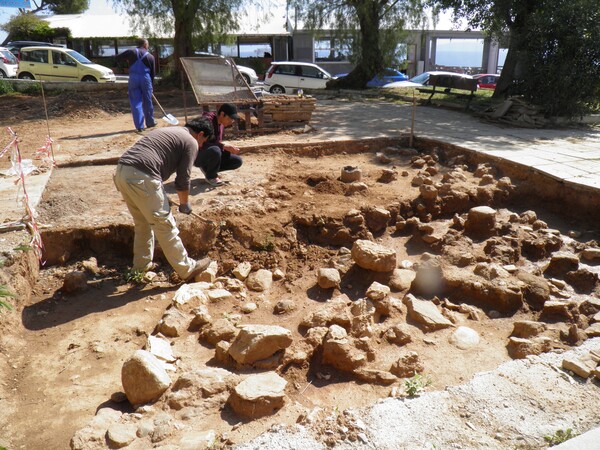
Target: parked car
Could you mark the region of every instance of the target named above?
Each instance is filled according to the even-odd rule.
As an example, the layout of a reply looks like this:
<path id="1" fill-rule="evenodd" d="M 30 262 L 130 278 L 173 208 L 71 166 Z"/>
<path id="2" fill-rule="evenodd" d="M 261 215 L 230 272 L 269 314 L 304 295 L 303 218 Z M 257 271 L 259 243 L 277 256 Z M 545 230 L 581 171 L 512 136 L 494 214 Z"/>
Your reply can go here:
<path id="1" fill-rule="evenodd" d="M 478 81 L 478 87 L 484 89 L 495 89 L 497 82 L 501 75 L 493 74 L 477 74 L 472 77 Z"/>
<path id="2" fill-rule="evenodd" d="M 5 78 L 7 77 L 12 78 L 16 77 L 17 70 L 18 64 L 17 58 L 10 52 L 8 48 L 4 47 L 0 47 L 0 78 Z"/>
<path id="3" fill-rule="evenodd" d="M 258 81 L 258 77 L 255 70 L 249 67 L 236 64 L 237 69 L 245 80 L 248 85 L 252 85 Z M 224 56 L 217 54 L 206 52 L 195 52 L 196 57 L 214 57 L 225 58 Z M 238 80 L 238 84 L 242 85 L 244 83 Z"/>
<path id="4" fill-rule="evenodd" d="M 285 61 L 273 62 L 266 73 L 264 83 L 271 93 L 276 94 L 293 94 L 299 89 L 324 89 L 327 82 L 333 78 L 329 73 L 317 65 L 312 63 Z"/>
<path id="5" fill-rule="evenodd" d="M 409 87 L 428 86 L 429 79 L 430 75 L 446 75 L 459 77 L 464 78 L 473 78 L 469 75 L 456 73 L 455 72 L 439 71 L 428 71 L 420 74 L 406 81 L 402 81 L 390 83 L 383 86 L 385 88 L 394 88 Z"/>
<path id="6" fill-rule="evenodd" d="M 115 82 L 116 78 L 112 70 L 106 67 L 96 64 L 89 60 L 84 56 L 71 49 L 55 47 L 41 46 L 37 47 L 25 47 L 21 49 L 21 56 L 18 67 L 17 76 L 20 79 L 59 81 L 109 82 Z"/>
<path id="7" fill-rule="evenodd" d="M 385 68 L 382 74 L 378 74 L 367 83 L 367 87 L 381 87 L 389 83 L 400 81 L 405 81 L 409 79 L 407 75 L 395 69 L 391 68 Z M 336 77 L 339 78 L 349 75 L 346 73 L 341 74 L 337 74 Z"/>
<path id="8" fill-rule="evenodd" d="M 9 50 L 14 55 L 18 58 L 20 57 L 19 54 L 21 48 L 35 46 L 58 47 L 66 48 L 66 46 L 62 44 L 55 44 L 46 42 L 36 41 L 11 41 L 6 44 L 6 46 Z"/>

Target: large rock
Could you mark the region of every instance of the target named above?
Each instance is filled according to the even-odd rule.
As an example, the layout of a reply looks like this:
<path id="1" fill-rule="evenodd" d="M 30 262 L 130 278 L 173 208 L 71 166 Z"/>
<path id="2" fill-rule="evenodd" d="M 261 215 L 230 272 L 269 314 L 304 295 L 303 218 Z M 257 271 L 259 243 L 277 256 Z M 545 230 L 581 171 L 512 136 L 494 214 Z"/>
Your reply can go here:
<path id="1" fill-rule="evenodd" d="M 284 405 L 285 397 L 285 388 L 288 382 L 274 372 L 269 372 L 263 374 L 251 375 L 235 387 L 230 396 L 228 402 L 234 411 L 239 415 L 250 418 L 257 418 L 273 414 Z"/>
<path id="2" fill-rule="evenodd" d="M 339 287 L 341 280 L 340 272 L 335 268 L 320 268 L 318 271 L 317 280 L 318 284 L 322 289 L 326 289 L 335 288 Z"/>
<path id="3" fill-rule="evenodd" d="M 88 283 L 86 274 L 82 271 L 74 271 L 66 274 L 63 281 L 63 285 L 61 290 L 66 293 L 73 293 L 85 291 L 88 287 Z"/>
<path id="4" fill-rule="evenodd" d="M 184 407 L 206 405 L 208 399 L 229 391 L 240 381 L 238 376 L 224 369 L 207 367 L 193 370 L 183 373 L 175 382 L 166 397 L 166 402 L 173 410 L 182 410 Z"/>
<path id="5" fill-rule="evenodd" d="M 175 308 L 169 308 L 165 313 L 161 319 L 158 323 L 156 328 L 156 332 L 168 337 L 178 337 L 187 327 L 188 323 L 188 318 Z"/>
<path id="6" fill-rule="evenodd" d="M 270 357 L 280 350 L 282 350 L 290 346 L 292 342 L 292 337 L 291 332 L 287 329 L 279 326 L 269 325 L 245 325 L 241 329 L 230 347 L 228 352 L 234 360 L 241 364 L 251 364 L 257 361 Z"/>
<path id="7" fill-rule="evenodd" d="M 579 258 L 574 254 L 567 252 L 558 252 L 553 254 L 550 261 L 544 271 L 544 276 L 551 277 L 563 278 L 567 272 L 577 270 L 579 266 Z"/>
<path id="8" fill-rule="evenodd" d="M 242 281 L 246 280 L 250 273 L 252 268 L 251 263 L 247 262 L 242 262 L 233 270 L 233 274 L 237 279 Z"/>
<path id="9" fill-rule="evenodd" d="M 122 367 L 121 378 L 124 391 L 129 401 L 133 405 L 139 405 L 157 400 L 171 385 L 171 380 L 162 364 L 155 356 L 148 352 L 143 350 L 137 350 L 131 358 L 126 361 Z"/>
<path id="10" fill-rule="evenodd" d="M 468 327 L 460 326 L 454 332 L 449 338 L 449 342 L 456 347 L 464 350 L 469 349 L 475 347 L 479 344 L 480 340 L 479 334 L 474 330 Z"/>
<path id="11" fill-rule="evenodd" d="M 336 325 L 332 325 L 324 339 L 323 343 L 322 362 L 343 371 L 352 371 L 359 367 L 363 366 L 367 361 L 366 355 L 355 346 L 353 340 L 348 335 L 345 329 Z"/>
<path id="12" fill-rule="evenodd" d="M 388 283 L 389 286 L 392 290 L 400 292 L 409 290 L 414 279 L 415 279 L 416 275 L 415 271 L 408 269 L 394 269 L 391 277 Z"/>
<path id="13" fill-rule="evenodd" d="M 408 378 L 413 376 L 418 373 L 422 373 L 424 371 L 424 367 L 420 361 L 417 352 L 411 351 L 406 354 L 393 363 L 390 369 L 390 372 L 400 378 Z"/>
<path id="14" fill-rule="evenodd" d="M 420 300 L 416 298 L 411 294 L 407 294 L 404 301 L 408 309 L 408 317 L 422 326 L 425 331 L 433 331 L 453 326 L 453 323 L 441 314 L 436 305 L 430 301 Z"/>
<path id="15" fill-rule="evenodd" d="M 524 300 L 535 310 L 542 310 L 544 303 L 550 299 L 550 286 L 548 282 L 545 278 L 532 274 L 523 270 L 519 270 L 516 274 L 517 278 L 524 283 L 521 290 L 522 290 Z"/>
<path id="16" fill-rule="evenodd" d="M 487 206 L 478 206 L 470 209 L 465 224 L 465 232 L 470 235 L 473 235 L 477 237 L 488 237 L 495 234 L 496 216 L 496 210 Z"/>
<path id="17" fill-rule="evenodd" d="M 525 321 L 520 321 L 514 322 L 513 326 L 513 330 L 511 336 L 527 339 L 537 336 L 546 331 L 547 327 L 546 323 L 533 321 L 523 320 Z"/>
<path id="18" fill-rule="evenodd" d="M 353 259 L 357 265 L 363 268 L 377 272 L 390 272 L 396 268 L 396 253 L 394 249 L 390 249 L 367 240 L 358 240 L 353 243 L 351 253 Z"/>
<path id="19" fill-rule="evenodd" d="M 259 269 L 259 270 L 250 274 L 246 280 L 246 284 L 248 288 L 253 291 L 261 292 L 269 290 L 272 284 L 273 278 L 272 272 L 268 270 L 264 269 Z"/>
<path id="20" fill-rule="evenodd" d="M 127 446 L 137 438 L 136 432 L 138 427 L 134 424 L 130 424 L 112 423 L 108 429 L 106 434 L 106 438 L 111 449 L 112 448 L 121 448 Z"/>
<path id="21" fill-rule="evenodd" d="M 316 327 L 327 327 L 333 324 L 336 324 L 348 328 L 352 321 L 351 315 L 348 307 L 351 303 L 350 299 L 344 295 L 339 296 L 327 301 L 324 305 L 306 317 L 301 323 L 301 325 L 309 328 Z"/>
<path id="22" fill-rule="evenodd" d="M 205 326 L 200 333 L 200 337 L 215 346 L 221 340 L 231 341 L 236 336 L 239 331 L 228 319 L 219 319 Z"/>
<path id="23" fill-rule="evenodd" d="M 540 337 L 532 339 L 526 339 L 515 337 L 510 337 L 507 346 L 509 356 L 515 359 L 523 359 L 530 355 L 538 355 L 542 353 L 550 351 L 552 349 L 551 338 Z"/>
<path id="24" fill-rule="evenodd" d="M 391 218 L 391 212 L 383 208 L 370 207 L 364 209 L 363 212 L 368 229 L 373 232 L 377 232 L 386 229 L 389 222 Z"/>

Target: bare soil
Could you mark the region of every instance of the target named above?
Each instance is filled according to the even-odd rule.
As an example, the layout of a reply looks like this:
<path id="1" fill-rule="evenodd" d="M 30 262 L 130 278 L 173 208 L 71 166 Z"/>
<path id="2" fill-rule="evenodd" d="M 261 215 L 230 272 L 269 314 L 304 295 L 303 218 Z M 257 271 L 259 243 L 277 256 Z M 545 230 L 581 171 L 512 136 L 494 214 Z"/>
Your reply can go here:
<path id="1" fill-rule="evenodd" d="M 17 302 L 15 310 L 0 316 L 1 401 L 0 420 L 3 429 L 0 444 L 8 448 L 65 449 L 75 432 L 85 426 L 100 407 L 108 406 L 131 414 L 131 404 L 111 401 L 111 395 L 122 390 L 120 378 L 122 363 L 144 344 L 169 305 L 179 285 L 169 266 L 160 260 L 155 281 L 139 287 L 125 282 L 123 277 L 131 258 L 132 221 L 112 181 L 113 164 L 55 168 L 39 209 L 39 221 L 49 227 L 44 230 L 46 266 L 42 268 L 29 300 Z M 392 211 L 397 219 L 401 209 L 419 196 L 419 188 L 410 183 L 419 171 L 397 146 L 386 161 L 374 152 L 355 154 L 348 142 L 348 150 L 325 156 L 309 151 L 288 151 L 266 148 L 245 154 L 242 169 L 222 175 L 231 183 L 213 190 L 196 171 L 190 199 L 195 212 L 219 224 L 216 233 L 205 222 L 193 217 L 176 215 L 186 246 L 195 258 L 207 254 L 219 263 L 219 275 L 229 279 L 238 262 L 249 261 L 255 269 L 283 270 L 284 276 L 266 293 L 249 292 L 233 301 L 208 305 L 213 318 L 229 317 L 237 323 L 280 325 L 292 331 L 295 341 L 301 341 L 306 330 L 299 323 L 331 299 L 344 293 L 352 302 L 362 298 L 372 282 L 389 282 L 389 274 L 377 274 L 352 265 L 344 274 L 340 290 L 324 290 L 316 286 L 316 271 L 340 257 L 340 247 L 349 247 L 356 238 L 368 238 L 395 250 L 399 261 L 418 264 L 437 251 L 410 233 L 396 232 L 393 221 L 381 231 L 372 232 L 366 228 L 349 237 L 334 237 L 333 231 L 353 208 L 364 213 L 377 206 Z M 460 350 L 448 343 L 452 328 L 425 334 L 415 325 L 411 343 L 402 348 L 388 343 L 381 335 L 390 324 L 407 321 L 405 308 L 373 325 L 376 331 L 370 345 L 375 357 L 370 368 L 385 370 L 408 350 L 416 352 L 432 382 L 431 391 L 467 382 L 475 373 L 492 369 L 509 359 L 506 345 L 516 320 L 539 320 L 540 312 L 527 307 L 505 314 L 489 314 L 493 308 L 480 306 L 483 314 L 479 322 L 455 314 L 453 320 L 476 330 L 482 338 L 476 350 Z M 322 365 L 316 358 L 299 365 L 291 365 L 277 369 L 288 382 L 286 406 L 275 415 L 252 421 L 237 417 L 227 406 L 217 405 L 205 412 L 200 428 L 216 430 L 224 446 L 246 442 L 278 423 L 295 423 L 301 414 L 315 407 L 344 409 L 369 405 L 389 395 L 391 387 L 357 380 L 353 375 Z M 116 95 L 103 98 L 93 95 L 63 94 L 62 98 L 49 98 L 49 126 L 56 143 L 58 163 L 115 158 L 141 137 L 133 132 L 126 99 Z M 47 131 L 37 98 L 9 98 L 0 119 L 20 133 L 23 148 L 33 148 Z M 214 347 L 198 340 L 198 333 L 190 331 L 171 341 L 181 369 L 214 365 Z M 556 217 L 537 207 L 537 214 L 553 229 L 586 233 L 592 227 L 568 217 Z M 61 291 L 65 275 L 75 270 L 88 270 L 88 290 L 68 295 Z M 348 185 L 338 179 L 344 166 L 359 166 L 367 190 L 350 195 Z M 558 320 L 548 324 L 557 349 L 569 347 L 558 336 L 568 325 Z M 525 208 L 509 196 L 491 205 L 519 214 Z M 471 167 L 463 171 L 465 189 L 477 189 L 480 180 Z M 282 299 L 292 300 L 296 309 L 285 315 L 273 314 L 274 305 Z M 531 262 L 524 257 L 520 264 L 533 270 L 547 264 L 547 257 Z M 397 171 L 397 179 L 389 183 L 378 182 L 385 168 Z M 452 169 L 439 162 L 433 166 L 440 172 L 431 177 L 437 182 Z M 240 307 L 251 300 L 259 306 L 253 313 L 243 314 Z M 83 261 L 97 260 L 97 270 L 83 269 Z M 577 234 L 582 242 L 599 237 L 589 233 Z M 291 132 L 281 132 L 281 142 L 290 141 Z M 174 98 L 163 102 L 165 107 L 179 105 Z M 252 145 L 252 138 L 243 138 L 238 145 Z M 589 298 L 571 291 L 572 298 Z M 171 181 L 166 189 L 174 194 Z M 404 293 L 390 294 L 402 299 Z M 451 214 L 438 220 L 451 220 Z"/>

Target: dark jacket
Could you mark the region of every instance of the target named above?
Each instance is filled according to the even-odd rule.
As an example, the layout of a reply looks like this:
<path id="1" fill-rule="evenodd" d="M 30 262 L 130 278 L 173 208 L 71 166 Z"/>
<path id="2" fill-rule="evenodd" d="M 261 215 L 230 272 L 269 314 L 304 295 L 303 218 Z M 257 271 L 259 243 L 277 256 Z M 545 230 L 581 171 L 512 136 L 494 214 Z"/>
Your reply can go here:
<path id="1" fill-rule="evenodd" d="M 145 53 L 149 53 L 146 57 L 142 59 L 143 64 L 149 68 L 151 80 L 154 81 L 155 75 L 155 61 L 154 56 L 143 47 L 137 49 L 139 52 L 139 56 L 142 57 Z M 117 55 L 115 58 L 117 62 L 121 62 L 126 61 L 129 67 L 133 65 L 138 59 L 138 55 L 134 49 L 129 49 Z"/>

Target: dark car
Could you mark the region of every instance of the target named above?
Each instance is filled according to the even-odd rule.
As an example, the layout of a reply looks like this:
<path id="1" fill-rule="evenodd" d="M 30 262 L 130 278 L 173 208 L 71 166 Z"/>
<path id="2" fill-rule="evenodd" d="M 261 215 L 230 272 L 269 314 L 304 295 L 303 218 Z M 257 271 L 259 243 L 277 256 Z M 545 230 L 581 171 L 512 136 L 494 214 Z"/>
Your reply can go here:
<path id="1" fill-rule="evenodd" d="M 479 88 L 488 89 L 495 89 L 496 87 L 497 81 L 501 75 L 493 74 L 477 74 L 472 77 L 477 80 Z"/>
<path id="2" fill-rule="evenodd" d="M 389 83 L 408 80 L 408 76 L 405 74 L 395 69 L 389 68 L 385 68 L 382 74 L 377 75 L 367 83 L 367 87 L 381 87 Z M 346 73 L 341 74 L 337 74 L 336 77 L 339 78 L 349 75 Z"/>
<path id="3" fill-rule="evenodd" d="M 11 41 L 4 46 L 9 49 L 9 51 L 19 58 L 20 49 L 26 47 L 34 46 L 59 47 L 65 48 L 67 45 L 59 44 L 55 44 L 46 42 L 36 41 Z"/>

